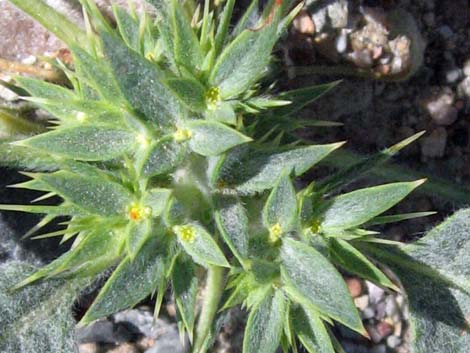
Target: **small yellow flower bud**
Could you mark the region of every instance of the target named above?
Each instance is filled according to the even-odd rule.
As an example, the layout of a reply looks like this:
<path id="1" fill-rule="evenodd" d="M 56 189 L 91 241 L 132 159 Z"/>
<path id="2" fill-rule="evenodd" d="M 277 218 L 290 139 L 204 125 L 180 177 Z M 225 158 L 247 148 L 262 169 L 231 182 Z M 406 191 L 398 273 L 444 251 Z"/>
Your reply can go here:
<path id="1" fill-rule="evenodd" d="M 196 233 L 194 227 L 190 225 L 184 225 L 186 226 L 182 226 L 178 227 L 178 232 L 180 237 L 182 241 L 189 243 L 190 243 L 194 242 L 196 235 Z"/>
<path id="2" fill-rule="evenodd" d="M 150 207 L 144 207 L 136 204 L 132 204 L 129 210 L 129 211 L 128 215 L 131 220 L 138 222 L 145 218 L 149 217 L 151 213 L 151 211 Z"/>
<path id="3" fill-rule="evenodd" d="M 277 223 L 269 228 L 269 235 L 270 241 L 274 243 L 275 242 L 280 238 L 283 232 L 281 225 L 278 223 Z"/>
<path id="4" fill-rule="evenodd" d="M 217 87 L 213 87 L 206 92 L 205 97 L 206 102 L 208 109 L 212 110 L 216 109 L 218 104 L 220 103 L 221 99 L 220 89 Z"/>
<path id="5" fill-rule="evenodd" d="M 310 231 L 314 234 L 316 234 L 320 233 L 321 229 L 321 221 L 318 219 L 317 219 L 313 221 L 310 227 Z"/>
<path id="6" fill-rule="evenodd" d="M 190 130 L 184 129 L 178 129 L 173 135 L 175 141 L 178 142 L 182 142 L 187 140 L 191 138 L 192 137 L 192 133 Z"/>

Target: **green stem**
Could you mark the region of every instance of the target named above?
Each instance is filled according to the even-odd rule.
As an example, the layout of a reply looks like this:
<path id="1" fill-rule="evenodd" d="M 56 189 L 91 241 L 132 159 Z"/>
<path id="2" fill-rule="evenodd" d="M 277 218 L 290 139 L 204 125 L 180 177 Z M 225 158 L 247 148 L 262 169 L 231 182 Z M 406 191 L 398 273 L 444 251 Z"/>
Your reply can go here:
<path id="1" fill-rule="evenodd" d="M 435 177 L 429 177 L 427 182 L 415 191 L 430 196 L 437 196 L 445 200 L 454 202 L 458 204 L 468 204 L 470 200 L 470 189 L 463 187 L 444 179 Z M 382 165 L 378 168 L 373 169 L 370 173 L 381 179 L 386 181 L 409 180 L 417 180 L 426 177 L 426 173 L 413 170 L 400 166 L 394 165 Z M 329 158 L 325 159 L 325 164 L 337 168 L 344 168 L 345 166 L 355 164 L 365 157 L 350 151 L 343 150 L 337 151 Z"/>
<path id="2" fill-rule="evenodd" d="M 212 266 L 208 268 L 206 282 L 206 286 L 204 292 L 204 299 L 202 305 L 202 310 L 199 317 L 196 330 L 195 343 L 193 349 L 193 353 L 205 353 L 206 350 L 204 346 L 206 340 L 209 335 L 216 314 L 219 307 L 219 303 L 225 286 L 225 269 L 221 267 Z"/>
<path id="3" fill-rule="evenodd" d="M 87 38 L 85 33 L 83 30 L 73 23 L 63 15 L 48 5 L 42 0 L 10 0 L 14 5 L 25 12 L 68 45 L 75 43 L 87 43 Z"/>

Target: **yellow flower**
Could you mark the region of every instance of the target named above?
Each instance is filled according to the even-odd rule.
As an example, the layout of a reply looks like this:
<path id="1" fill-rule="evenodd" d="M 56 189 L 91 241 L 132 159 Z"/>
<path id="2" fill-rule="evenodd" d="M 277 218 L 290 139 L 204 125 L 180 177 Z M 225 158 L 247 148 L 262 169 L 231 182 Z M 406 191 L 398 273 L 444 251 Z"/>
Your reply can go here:
<path id="1" fill-rule="evenodd" d="M 281 225 L 278 223 L 277 223 L 269 228 L 269 235 L 270 241 L 274 243 L 275 242 L 280 238 L 283 232 Z"/>

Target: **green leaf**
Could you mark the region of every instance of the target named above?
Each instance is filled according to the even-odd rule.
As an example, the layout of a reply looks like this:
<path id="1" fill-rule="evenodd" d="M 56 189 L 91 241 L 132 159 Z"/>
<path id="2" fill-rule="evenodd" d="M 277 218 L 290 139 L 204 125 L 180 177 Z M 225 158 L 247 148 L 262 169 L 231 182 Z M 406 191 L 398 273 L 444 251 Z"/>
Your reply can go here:
<path id="1" fill-rule="evenodd" d="M 211 235 L 201 226 L 195 223 L 185 224 L 187 225 L 173 227 L 173 231 L 178 235 L 179 242 L 184 249 L 193 259 L 197 263 L 207 267 L 208 266 L 212 265 L 224 267 L 230 267 L 223 253 Z"/>
<path id="2" fill-rule="evenodd" d="M 123 260 L 108 280 L 100 292 L 90 308 L 80 322 L 80 324 L 87 324 L 93 321 L 124 309 L 130 308 L 137 304 L 146 297 L 153 292 L 164 278 L 166 272 L 167 264 L 166 258 L 168 249 L 157 237 L 151 237 L 144 245 L 133 261 L 128 257 Z"/>
<path id="3" fill-rule="evenodd" d="M 270 58 L 272 49 L 278 38 L 277 33 L 277 26 L 279 19 L 279 12 L 276 10 L 270 23 L 258 30 L 246 30 L 234 39 L 232 43 L 223 50 L 216 63 L 209 79 L 211 86 L 220 88 L 222 97 L 229 98 L 241 94 L 253 85 L 266 71 Z"/>
<path id="4" fill-rule="evenodd" d="M 269 293 L 251 312 L 248 318 L 243 343 L 243 353 L 275 353 L 279 345 L 283 326 L 286 308 L 286 300 L 282 292 L 278 290 L 273 294 Z"/>
<path id="5" fill-rule="evenodd" d="M 198 81 L 194 79 L 186 78 L 173 78 L 166 80 L 166 83 L 170 89 L 172 89 L 175 94 L 186 106 L 189 110 L 199 112 L 206 110 L 207 106 L 206 107 L 205 96 L 206 90 L 204 86 Z"/>
<path id="6" fill-rule="evenodd" d="M 123 95 L 113 74 L 109 66 L 100 58 L 94 57 L 78 46 L 73 46 L 71 49 L 74 56 L 74 64 L 77 70 L 83 77 L 88 84 L 99 93 L 99 95 L 109 102 L 117 103 L 119 109 L 124 103 Z"/>
<path id="7" fill-rule="evenodd" d="M 345 186 L 354 181 L 361 176 L 370 171 L 381 166 L 389 160 L 404 148 L 412 143 L 422 136 L 426 132 L 422 131 L 409 137 L 398 143 L 370 157 L 366 158 L 359 162 L 346 167 L 344 167 L 345 162 L 341 162 L 340 167 L 343 169 L 327 178 L 316 185 L 317 190 L 322 190 L 323 193 L 327 193 Z"/>
<path id="8" fill-rule="evenodd" d="M 142 198 L 142 203 L 147 207 L 151 207 L 151 217 L 159 217 L 164 211 L 169 201 L 172 191 L 171 189 L 158 188 L 154 188 L 147 191 Z"/>
<path id="9" fill-rule="evenodd" d="M 126 130 L 102 126 L 77 126 L 79 127 L 66 128 L 60 129 L 35 136 L 15 143 L 16 145 L 25 146 L 54 154 L 59 156 L 81 160 L 92 161 L 98 161 L 107 160 L 118 157 L 130 150 L 136 141 L 136 135 Z"/>
<path id="10" fill-rule="evenodd" d="M 294 240 L 288 238 L 284 238 L 281 250 L 281 272 L 283 281 L 285 285 L 284 288 L 293 299 L 303 305 L 312 306 L 315 310 L 336 320 L 348 327 L 362 334 L 365 332 L 362 322 L 344 281 L 342 277 L 326 258 L 313 248 Z"/>
<path id="11" fill-rule="evenodd" d="M 51 278 L 60 276 L 67 277 L 84 277 L 97 274 L 111 266 L 116 262 L 119 256 L 122 240 L 119 235 L 107 230 L 101 229 L 99 230 L 90 232 L 78 236 L 71 250 L 65 253 L 50 263 L 34 272 L 34 273 L 15 285 L 14 289 L 22 288 L 44 278 Z"/>
<path id="12" fill-rule="evenodd" d="M 127 243 L 126 241 L 128 255 L 131 260 L 134 260 L 136 256 L 151 235 L 152 231 L 152 221 L 146 218 L 145 220 L 129 222 L 127 229 Z"/>
<path id="13" fill-rule="evenodd" d="M 293 327 L 300 341 L 309 353 L 335 353 L 333 346 L 328 333 L 323 323 L 318 314 L 315 314 L 313 310 L 305 309 L 301 306 L 291 308 L 292 321 Z"/>
<path id="14" fill-rule="evenodd" d="M 50 187 L 50 191 L 55 192 L 67 201 L 91 213 L 106 216 L 124 216 L 128 207 L 132 202 L 132 194 L 120 184 L 113 182 L 106 178 L 92 177 L 83 177 L 70 172 L 62 171 L 50 174 L 41 174 L 36 178 L 45 183 Z"/>
<path id="15" fill-rule="evenodd" d="M 223 123 L 232 125 L 236 125 L 237 121 L 237 117 L 234 108 L 230 102 L 222 102 L 217 105 L 216 109 L 207 109 L 204 113 L 205 119 L 212 121 L 217 121 Z"/>
<path id="16" fill-rule="evenodd" d="M 8 288 L 20 278 L 30 275 L 35 268 L 27 264 L 19 262 L 7 262 L 0 265 L 0 348 L 0 352 L 31 353 L 57 353 L 72 352 L 76 349 L 75 338 L 75 322 L 72 312 L 72 304 L 78 295 L 80 289 L 87 285 L 86 281 L 80 280 L 56 281 L 49 281 L 25 288 L 15 293 L 9 293 Z"/>
<path id="17" fill-rule="evenodd" d="M 114 36 L 106 33 L 102 33 L 105 54 L 113 69 L 114 75 L 124 95 L 135 110 L 144 114 L 146 118 L 160 126 L 170 126 L 180 119 L 184 116 L 184 110 L 179 103 L 177 99 L 169 89 L 164 84 L 164 73 L 151 63 L 137 53 L 128 48 L 123 42 Z"/>
<path id="18" fill-rule="evenodd" d="M 323 220 L 321 226 L 322 231 L 327 232 L 333 232 L 358 226 L 368 221 L 381 214 L 395 205 L 403 199 L 417 187 L 424 183 L 425 180 L 419 180 L 414 182 L 408 182 L 392 183 L 358 190 L 336 197 L 327 203 L 325 212 L 322 216 Z"/>
<path id="19" fill-rule="evenodd" d="M 235 0 L 227 0 L 222 13 L 220 17 L 220 20 L 217 28 L 214 47 L 217 55 L 219 54 L 227 38 L 228 31 L 230 24 L 235 3 Z"/>
<path id="20" fill-rule="evenodd" d="M 172 281 L 175 299 L 179 312 L 191 340 L 194 327 L 196 304 L 198 288 L 198 281 L 193 263 L 189 260 L 180 254 L 175 262 L 172 274 Z"/>
<path id="21" fill-rule="evenodd" d="M 202 50 L 198 40 L 189 20 L 186 16 L 182 7 L 182 6 L 178 0 L 171 0 L 171 11 L 174 34 L 174 54 L 177 64 L 185 67 L 196 73 L 202 64 L 203 60 Z"/>
<path id="22" fill-rule="evenodd" d="M 467 353 L 470 346 L 470 329 L 468 317 L 470 310 L 470 256 L 470 209 L 463 209 L 433 229 L 424 237 L 415 243 L 406 246 L 400 251 L 390 251 L 370 245 L 366 248 L 388 265 L 400 279 L 409 300 L 411 347 L 413 353 L 427 353 L 431 352 L 448 353 Z M 455 285 L 449 284 L 448 280 L 452 281 Z M 374 248 L 379 249 L 377 253 Z"/>
<path id="23" fill-rule="evenodd" d="M 186 155 L 186 146 L 183 144 L 175 141 L 172 136 L 164 136 L 153 144 L 148 150 L 148 153 L 145 159 L 142 170 L 143 175 L 149 177 L 168 173 L 178 167 Z"/>
<path id="24" fill-rule="evenodd" d="M 117 22 L 118 28 L 121 36 L 128 46 L 138 52 L 140 52 L 140 22 L 125 10 L 113 3 L 113 10 L 114 16 Z"/>
<path id="25" fill-rule="evenodd" d="M 248 256 L 248 244 L 249 234 L 248 230 L 249 224 L 247 213 L 240 200 L 234 197 L 219 197 L 217 200 L 217 207 L 215 213 L 215 217 L 218 228 L 224 240 L 242 265 Z"/>
<path id="26" fill-rule="evenodd" d="M 418 218 L 431 216 L 436 214 L 437 213 L 432 211 L 430 212 L 415 212 L 403 214 L 389 215 L 385 216 L 377 217 L 373 219 L 369 222 L 368 221 L 367 226 L 378 225 L 386 224 L 391 223 L 398 222 L 406 220 Z"/>
<path id="27" fill-rule="evenodd" d="M 269 229 L 274 226 L 279 225 L 283 233 L 290 231 L 296 219 L 297 213 L 297 202 L 296 193 L 289 176 L 286 172 L 281 175 L 269 196 L 264 207 L 263 214 L 263 224 Z"/>
<path id="28" fill-rule="evenodd" d="M 322 96 L 337 86 L 341 81 L 336 81 L 331 83 L 307 87 L 289 91 L 284 92 L 278 95 L 277 99 L 293 102 L 291 104 L 276 108 L 270 110 L 270 114 L 272 114 L 278 117 L 293 115 L 301 111 L 304 107 L 320 98 Z"/>
<path id="29" fill-rule="evenodd" d="M 292 173 L 296 176 L 300 176 L 333 151 L 341 146 L 343 143 L 334 143 L 336 144 L 318 145 L 297 148 L 286 151 L 267 153 L 260 152 L 255 150 L 251 151 L 244 156 L 240 157 L 241 161 L 236 158 L 236 162 L 233 166 L 228 163 L 223 165 L 218 179 L 234 187 L 240 192 L 246 194 L 263 191 L 272 188 L 283 171 L 283 170 L 290 174 Z"/>
<path id="30" fill-rule="evenodd" d="M 238 145 L 246 143 L 251 141 L 251 139 L 235 130 L 228 127 L 222 124 L 215 122 L 200 120 L 196 120 L 187 123 L 187 127 L 193 134 L 189 142 L 191 149 L 195 152 L 204 156 L 216 156 Z"/>
<path id="31" fill-rule="evenodd" d="M 55 84 L 49 83 L 44 81 L 25 77 L 17 77 L 16 80 L 19 84 L 19 85 L 33 96 L 35 97 L 60 101 L 63 100 L 71 100 L 77 97 L 72 90 L 63 87 Z"/>
<path id="32" fill-rule="evenodd" d="M 332 261 L 351 273 L 358 275 L 365 279 L 369 280 L 381 286 L 387 287 L 397 291 L 399 290 L 384 273 L 380 270 L 365 256 L 348 242 L 342 239 L 336 238 L 330 238 L 329 242 Z"/>

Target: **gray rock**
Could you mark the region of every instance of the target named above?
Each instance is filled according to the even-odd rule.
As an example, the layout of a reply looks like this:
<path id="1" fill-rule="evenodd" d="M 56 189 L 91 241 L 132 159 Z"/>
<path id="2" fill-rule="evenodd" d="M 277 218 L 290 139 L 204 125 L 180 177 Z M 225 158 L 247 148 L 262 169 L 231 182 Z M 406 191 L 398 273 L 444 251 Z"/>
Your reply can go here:
<path id="1" fill-rule="evenodd" d="M 178 332 L 175 326 L 173 324 L 173 329 L 168 331 L 167 334 L 161 336 L 156 340 L 155 345 L 151 348 L 145 351 L 145 353 L 187 353 L 189 350 L 189 343 L 186 338 L 184 343 L 181 340 Z"/>
<path id="2" fill-rule="evenodd" d="M 385 345 L 381 344 L 382 345 L 378 345 L 374 347 L 370 350 L 370 353 L 386 353 L 387 351 L 387 347 Z"/>
<path id="3" fill-rule="evenodd" d="M 76 332 L 76 339 L 78 343 L 108 343 L 115 344 L 130 341 L 136 336 L 123 325 L 121 324 L 116 324 L 108 320 L 101 320 L 94 323 L 84 327 L 77 327 Z"/>
<path id="4" fill-rule="evenodd" d="M 447 139 L 447 132 L 445 128 L 439 127 L 433 131 L 430 135 L 422 139 L 421 146 L 421 152 L 424 157 L 435 158 L 440 158 L 444 156 L 446 147 Z"/>
<path id="5" fill-rule="evenodd" d="M 465 76 L 470 77 L 470 59 L 467 59 L 464 64 L 463 67 L 463 72 Z"/>
<path id="6" fill-rule="evenodd" d="M 372 304 L 376 304 L 380 302 L 384 297 L 385 295 L 385 291 L 381 288 L 374 284 L 370 282 L 366 281 L 366 282 L 368 289 L 370 301 Z"/>
<path id="7" fill-rule="evenodd" d="M 151 338 L 155 340 L 155 345 L 146 351 L 146 353 L 186 353 L 190 344 L 185 337 L 185 342 L 181 342 L 178 330 L 175 324 L 172 324 L 163 319 L 159 319 L 154 320 L 153 315 L 150 311 L 143 309 L 133 309 L 129 310 L 125 310 L 112 316 L 114 322 L 126 326 L 131 332 Z"/>
<path id="8" fill-rule="evenodd" d="M 462 81 L 460 83 L 457 88 L 457 93 L 459 98 L 463 98 L 467 99 L 470 98 L 470 76 L 468 77 L 467 77 Z"/>
<path id="9" fill-rule="evenodd" d="M 458 111 L 453 105 L 455 100 L 455 96 L 453 92 L 450 88 L 447 87 L 433 94 L 428 98 L 424 100 L 424 107 L 431 117 L 434 122 L 439 125 L 446 126 L 451 125 L 457 120 L 458 116 Z"/>
<path id="10" fill-rule="evenodd" d="M 388 337 L 386 342 L 388 347 L 394 349 L 401 345 L 402 344 L 402 340 L 398 337 L 394 335 L 392 335 Z"/>

